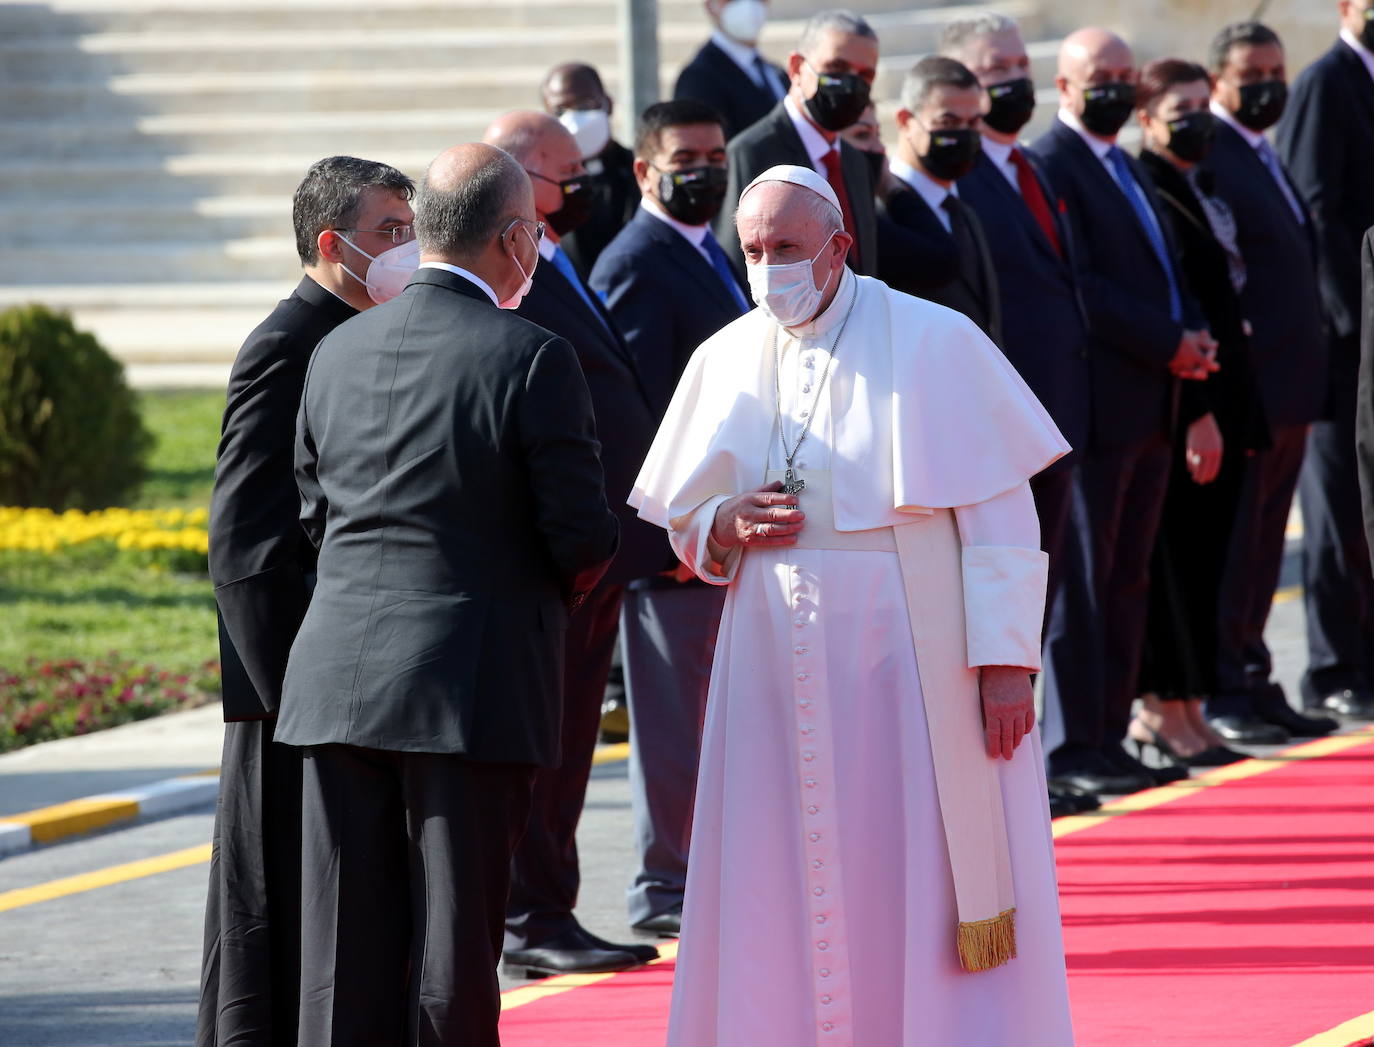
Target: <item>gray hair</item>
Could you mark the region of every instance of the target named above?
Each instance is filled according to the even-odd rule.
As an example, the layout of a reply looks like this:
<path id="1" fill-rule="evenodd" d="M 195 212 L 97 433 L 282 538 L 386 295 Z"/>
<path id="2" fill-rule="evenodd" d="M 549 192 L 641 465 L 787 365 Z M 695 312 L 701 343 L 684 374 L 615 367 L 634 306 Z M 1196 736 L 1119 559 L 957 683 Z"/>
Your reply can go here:
<path id="1" fill-rule="evenodd" d="M 518 162 L 506 153 L 500 152 L 473 170 L 470 175 L 450 187 L 439 188 L 432 182 L 429 172 L 419 188 L 414 208 L 414 227 L 421 250 L 427 254 L 463 257 L 475 256 L 510 223 L 521 192 L 528 187 L 528 177 Z"/>
<path id="2" fill-rule="evenodd" d="M 293 193 L 293 225 L 297 251 L 302 265 L 309 266 L 319 261 L 318 236 L 324 230 L 349 230 L 356 223 L 364 191 L 375 188 L 386 190 L 407 201 L 413 198 L 416 186 L 410 178 L 390 165 L 349 156 L 331 156 L 313 163 Z"/>
<path id="3" fill-rule="evenodd" d="M 868 21 L 858 14 L 846 9 L 831 9 L 818 12 L 809 19 L 803 29 L 797 48 L 798 53 L 806 55 L 818 45 L 822 37 L 832 32 L 869 39 L 877 41 L 877 35 Z"/>
<path id="4" fill-rule="evenodd" d="M 900 104 L 903 109 L 915 113 L 922 107 L 933 89 L 941 85 L 958 89 L 978 89 L 980 85 L 976 77 L 963 65 L 954 59 L 943 55 L 931 55 L 920 59 L 905 76 L 900 93 Z"/>
<path id="5" fill-rule="evenodd" d="M 1019 31 L 1018 25 L 1011 17 L 995 12 L 983 11 L 948 22 L 942 32 L 939 48 L 940 53 L 953 57 L 961 57 L 971 42 L 995 34 L 1011 31 Z"/>

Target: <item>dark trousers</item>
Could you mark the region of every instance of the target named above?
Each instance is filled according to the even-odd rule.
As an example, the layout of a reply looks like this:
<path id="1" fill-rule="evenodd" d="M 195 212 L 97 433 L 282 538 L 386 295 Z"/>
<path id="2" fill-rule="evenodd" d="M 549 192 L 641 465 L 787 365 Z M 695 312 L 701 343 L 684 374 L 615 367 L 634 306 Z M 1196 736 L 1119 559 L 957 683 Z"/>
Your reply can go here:
<path id="1" fill-rule="evenodd" d="M 727 589 L 702 583 L 662 584 L 655 579 L 631 586 L 625 594 L 621 630 L 631 722 L 630 780 L 635 833 L 640 865 L 628 893 L 629 919 L 634 924 L 679 908 L 683 901 L 700 745 L 718 629 Z"/>
<path id="2" fill-rule="evenodd" d="M 497 1047 L 500 1000 L 497 975 L 511 854 L 528 815 L 533 766 L 479 763 L 458 755 L 386 751 L 339 745 L 306 747 L 303 772 L 302 965 L 299 1043 L 307 1047 Z"/>
<path id="3" fill-rule="evenodd" d="M 1242 478 L 1238 503 L 1219 589 L 1215 693 L 1208 698 L 1206 709 L 1208 716 L 1253 714 L 1255 693 L 1269 681 L 1273 663 L 1264 638 L 1264 631 L 1282 568 L 1287 522 L 1303 458 L 1307 427 L 1301 425 L 1273 426 L 1272 445 L 1249 458 Z"/>
<path id="4" fill-rule="evenodd" d="M 301 760 L 299 750 L 272 743 L 276 719 L 226 723 L 225 728 L 205 919 L 197 1047 L 217 1047 L 222 1044 L 295 1045 L 300 967 Z"/>
<path id="5" fill-rule="evenodd" d="M 1062 467 L 1037 475 L 1029 481 L 1035 504 L 1041 535 L 1041 547 L 1048 556 L 1048 573 L 1046 599 L 1046 614 L 1047 620 L 1060 586 L 1066 552 L 1066 541 L 1071 524 L 1075 467 Z"/>
<path id="6" fill-rule="evenodd" d="M 1354 339 L 1341 339 L 1332 344 L 1332 366 L 1342 376 L 1333 382 L 1331 416 L 1312 425 L 1298 487 L 1304 527 L 1303 568 L 1309 664 L 1302 688 L 1309 703 L 1343 688 L 1367 688 L 1374 683 L 1374 582 L 1362 518 L 1355 439 L 1358 347 Z"/>
<path id="7" fill-rule="evenodd" d="M 1064 723 L 1064 749 L 1085 748 L 1100 749 L 1119 744 L 1124 738 L 1136 689 L 1148 607 L 1150 561 L 1158 529 L 1171 463 L 1170 443 L 1161 436 L 1136 444 L 1104 450 L 1080 460 L 1076 472 L 1075 534 L 1069 541 L 1070 554 L 1076 549 L 1079 557 L 1066 556 L 1064 581 L 1052 617 L 1047 653 L 1056 661 L 1055 683 Z"/>
<path id="8" fill-rule="evenodd" d="M 566 637 L 564 681 L 564 706 L 561 736 L 561 764 L 556 768 L 541 768 L 535 778 L 529 825 L 513 856 L 505 941 L 506 949 L 535 948 L 571 926 L 581 882 L 575 831 L 581 815 L 599 732 L 602 702 L 616 640 L 624 586 L 603 585 L 596 588 L 570 620 Z"/>

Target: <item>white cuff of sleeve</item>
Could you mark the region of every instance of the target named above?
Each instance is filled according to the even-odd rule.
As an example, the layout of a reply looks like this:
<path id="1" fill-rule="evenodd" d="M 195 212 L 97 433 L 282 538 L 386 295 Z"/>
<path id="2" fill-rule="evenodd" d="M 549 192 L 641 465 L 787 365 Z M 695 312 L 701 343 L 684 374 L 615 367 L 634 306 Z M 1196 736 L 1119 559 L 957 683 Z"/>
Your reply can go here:
<path id="1" fill-rule="evenodd" d="M 1001 665 L 1019 667 L 1038 672 L 1041 667 L 1042 634 L 1047 582 L 1048 558 L 1044 551 L 1016 546 L 966 546 L 962 553 L 962 563 L 969 667 Z"/>

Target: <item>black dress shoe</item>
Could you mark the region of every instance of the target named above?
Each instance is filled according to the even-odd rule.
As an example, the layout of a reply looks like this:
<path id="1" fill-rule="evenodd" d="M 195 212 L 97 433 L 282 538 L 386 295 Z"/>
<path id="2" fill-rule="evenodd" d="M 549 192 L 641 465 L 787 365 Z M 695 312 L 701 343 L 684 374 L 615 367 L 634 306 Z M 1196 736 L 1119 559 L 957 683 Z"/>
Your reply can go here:
<path id="1" fill-rule="evenodd" d="M 600 948 L 584 937 L 580 927 L 560 933 L 534 947 L 513 950 L 508 949 L 503 952 L 503 967 L 509 973 L 531 978 L 541 978 L 572 973 L 601 973 L 621 971 L 641 965 L 642 961 L 630 952 L 615 948 Z"/>
<path id="2" fill-rule="evenodd" d="M 1170 763 L 1155 767 L 1149 766 L 1129 754 L 1119 745 L 1109 745 L 1103 751 L 1104 758 L 1122 773 L 1144 775 L 1152 786 L 1166 785 L 1189 777 L 1188 767 L 1175 763 Z"/>
<path id="3" fill-rule="evenodd" d="M 1194 767 L 1205 768 L 1212 768 L 1230 765 L 1250 758 L 1246 754 L 1221 746 L 1215 746 L 1189 758 L 1189 764 Z"/>
<path id="4" fill-rule="evenodd" d="M 682 915 L 680 906 L 666 912 L 656 915 L 632 925 L 632 929 L 645 935 L 661 937 L 676 938 L 680 936 Z"/>
<path id="5" fill-rule="evenodd" d="M 1056 819 L 1074 815 L 1080 813 L 1072 802 L 1064 795 L 1057 795 L 1051 790 L 1048 797 L 1049 812 L 1052 819 Z"/>
<path id="6" fill-rule="evenodd" d="M 1134 772 L 1127 773 L 1116 768 L 1098 751 L 1085 749 L 1079 749 L 1069 752 L 1058 752 L 1051 755 L 1049 765 L 1049 784 L 1064 785 L 1085 792 L 1097 794 L 1128 794 L 1152 787 L 1155 783 L 1148 775 Z"/>
<path id="7" fill-rule="evenodd" d="M 635 957 L 641 963 L 647 963 L 659 958 L 658 949 L 654 946 L 641 943 L 613 943 L 599 937 L 579 925 L 577 929 L 582 938 L 590 947 L 607 950 L 626 952 Z"/>
<path id="8" fill-rule="evenodd" d="M 1293 737 L 1323 737 L 1338 729 L 1339 722 L 1326 716 L 1305 715 L 1292 709 L 1280 684 L 1271 682 L 1260 689 L 1254 700 L 1255 711 L 1258 717 L 1268 723 L 1283 728 Z"/>
<path id="9" fill-rule="evenodd" d="M 1359 720 L 1374 720 L 1374 696 L 1362 689 L 1357 690 L 1346 688 L 1324 696 L 1321 702 L 1321 707 L 1343 718 Z"/>
<path id="10" fill-rule="evenodd" d="M 1052 812 L 1056 801 L 1068 807 L 1068 813 L 1074 814 L 1090 812 L 1100 808 L 1101 802 L 1096 794 L 1066 784 L 1061 781 L 1047 783 Z"/>
<path id="11" fill-rule="evenodd" d="M 1244 745 L 1279 745 L 1287 743 L 1291 737 L 1285 728 L 1260 718 L 1252 713 L 1238 713 L 1208 717 L 1208 722 L 1216 733 L 1228 742 Z"/>

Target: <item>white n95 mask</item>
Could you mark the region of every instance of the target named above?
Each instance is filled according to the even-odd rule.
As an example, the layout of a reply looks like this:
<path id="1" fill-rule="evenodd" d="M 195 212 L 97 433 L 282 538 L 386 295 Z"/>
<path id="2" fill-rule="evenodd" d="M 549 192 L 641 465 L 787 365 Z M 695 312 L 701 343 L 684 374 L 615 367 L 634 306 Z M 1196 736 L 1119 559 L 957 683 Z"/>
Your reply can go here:
<path id="1" fill-rule="evenodd" d="M 604 109 L 572 109 L 564 111 L 558 118 L 559 122 L 572 134 L 584 160 L 600 155 L 610 141 L 611 132 L 608 115 Z"/>
<path id="2" fill-rule="evenodd" d="M 343 265 L 346 272 L 365 287 L 374 303 L 383 304 L 399 295 L 420 265 L 420 252 L 418 242 L 413 239 L 389 249 L 376 256 L 371 255 L 340 233 L 335 234 L 370 261 L 365 280 Z"/>
<path id="3" fill-rule="evenodd" d="M 836 235 L 833 231 L 820 251 L 810 259 L 793 263 L 772 265 L 747 264 L 746 269 L 751 295 L 763 312 L 785 328 L 792 328 L 805 323 L 815 316 L 833 273 L 828 276 L 824 285 L 818 289 L 813 282 L 812 267 L 825 251 Z"/>
<path id="4" fill-rule="evenodd" d="M 768 17 L 768 6 L 761 0 L 727 0 L 720 14 L 720 24 L 722 31 L 735 40 L 745 44 L 755 44 Z"/>

